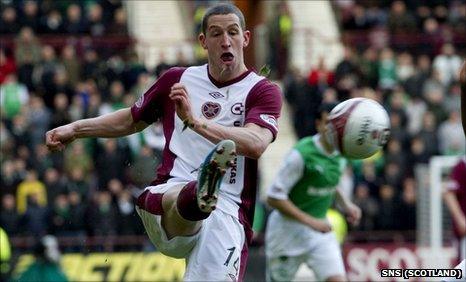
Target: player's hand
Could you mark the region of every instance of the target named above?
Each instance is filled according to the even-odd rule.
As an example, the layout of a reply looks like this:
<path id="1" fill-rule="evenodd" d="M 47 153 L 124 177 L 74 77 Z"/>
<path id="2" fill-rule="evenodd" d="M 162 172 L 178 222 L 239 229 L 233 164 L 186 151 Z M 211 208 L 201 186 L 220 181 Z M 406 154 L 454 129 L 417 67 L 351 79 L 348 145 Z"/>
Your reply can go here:
<path id="1" fill-rule="evenodd" d="M 360 208 L 356 205 L 352 203 L 349 203 L 347 207 L 346 206 L 347 221 L 354 226 L 359 224 L 360 218 L 361 220 L 361 215 L 362 213 Z"/>
<path id="2" fill-rule="evenodd" d="M 320 232 L 325 233 L 332 231 L 332 227 L 328 221 L 326 220 L 315 219 L 309 224 L 311 228 L 312 228 Z"/>
<path id="3" fill-rule="evenodd" d="M 171 93 L 170 91 L 169 97 L 175 104 L 176 113 L 181 120 L 185 122 L 192 122 L 193 120 L 192 112 L 187 90 L 185 86 L 183 84 L 179 83 L 175 83 L 171 88 Z"/>
<path id="4" fill-rule="evenodd" d="M 45 138 L 45 142 L 47 146 L 50 151 L 60 151 L 64 149 L 66 145 L 70 143 L 77 138 L 75 136 L 74 126 L 71 124 L 66 124 L 68 125 L 61 126 L 51 130 L 47 132 Z"/>

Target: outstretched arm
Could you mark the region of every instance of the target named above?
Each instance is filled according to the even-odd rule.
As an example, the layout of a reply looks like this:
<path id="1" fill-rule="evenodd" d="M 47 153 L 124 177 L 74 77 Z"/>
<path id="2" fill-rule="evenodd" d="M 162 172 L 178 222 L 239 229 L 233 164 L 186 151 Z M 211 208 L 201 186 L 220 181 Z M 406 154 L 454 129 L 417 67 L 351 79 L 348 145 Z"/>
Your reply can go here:
<path id="1" fill-rule="evenodd" d="M 99 117 L 79 120 L 69 124 L 52 129 L 46 133 L 46 144 L 50 150 L 54 151 L 63 149 L 68 144 L 77 138 L 96 137 L 101 137 L 106 138 L 126 136 L 142 130 L 148 126 L 145 122 L 139 122 L 135 123 L 132 117 L 130 108 L 125 108 Z"/>
<path id="2" fill-rule="evenodd" d="M 463 130 L 466 137 L 466 61 L 465 61 L 462 66 L 460 70 L 460 76 L 461 96 L 461 111 Z"/>

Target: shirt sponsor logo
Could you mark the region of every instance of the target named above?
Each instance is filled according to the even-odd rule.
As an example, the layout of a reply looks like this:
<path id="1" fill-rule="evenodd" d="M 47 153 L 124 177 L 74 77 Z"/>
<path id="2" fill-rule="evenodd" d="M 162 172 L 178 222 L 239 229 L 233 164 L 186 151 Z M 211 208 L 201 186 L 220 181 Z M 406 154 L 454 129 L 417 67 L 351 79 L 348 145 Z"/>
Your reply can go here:
<path id="1" fill-rule="evenodd" d="M 242 115 L 244 112 L 244 107 L 242 103 L 240 102 L 236 103 L 231 107 L 231 110 L 232 114 L 237 115 Z"/>
<path id="2" fill-rule="evenodd" d="M 336 192 L 336 188 L 335 187 L 321 188 L 309 187 L 307 190 L 307 194 L 311 196 L 326 196 L 334 194 Z"/>
<path id="3" fill-rule="evenodd" d="M 209 101 L 209 102 L 204 103 L 201 108 L 201 111 L 205 118 L 206 117 L 208 119 L 212 119 L 216 117 L 220 113 L 221 109 L 221 105 L 218 103 Z"/>
<path id="4" fill-rule="evenodd" d="M 277 130 L 278 130 L 278 124 L 276 118 L 274 116 L 266 114 L 261 114 L 260 117 L 262 120 L 271 125 Z"/>
<path id="5" fill-rule="evenodd" d="M 210 92 L 209 95 L 216 99 L 222 98 L 226 98 L 225 97 L 222 93 L 218 92 Z"/>

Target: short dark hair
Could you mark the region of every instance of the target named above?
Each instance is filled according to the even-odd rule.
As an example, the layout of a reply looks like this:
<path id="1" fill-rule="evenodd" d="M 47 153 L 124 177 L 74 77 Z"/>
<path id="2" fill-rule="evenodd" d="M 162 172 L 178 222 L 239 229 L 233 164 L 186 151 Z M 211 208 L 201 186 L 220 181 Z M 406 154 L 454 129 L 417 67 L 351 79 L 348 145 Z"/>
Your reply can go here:
<path id="1" fill-rule="evenodd" d="M 218 4 L 211 7 L 207 9 L 207 10 L 203 17 L 202 22 L 201 30 L 205 35 L 209 18 L 214 15 L 221 15 L 234 14 L 238 17 L 240 21 L 240 25 L 243 30 L 246 28 L 245 25 L 245 19 L 243 14 L 239 8 L 232 4 L 226 3 L 221 3 L 223 4 Z"/>
<path id="2" fill-rule="evenodd" d="M 322 119 L 324 113 L 325 113 L 329 114 L 337 104 L 338 103 L 322 103 L 318 108 L 317 115 L 317 119 Z"/>

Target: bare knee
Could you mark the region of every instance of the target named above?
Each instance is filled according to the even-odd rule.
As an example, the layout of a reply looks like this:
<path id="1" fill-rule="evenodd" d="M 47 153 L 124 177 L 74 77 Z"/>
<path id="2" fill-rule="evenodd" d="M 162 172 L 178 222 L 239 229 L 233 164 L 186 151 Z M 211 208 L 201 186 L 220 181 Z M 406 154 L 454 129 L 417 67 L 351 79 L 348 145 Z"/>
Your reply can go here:
<path id="1" fill-rule="evenodd" d="M 163 194 L 162 201 L 163 213 L 161 223 L 164 229 L 168 239 L 178 236 L 187 236 L 196 234 L 199 230 L 202 222 L 190 221 L 182 218 L 178 212 L 177 207 L 177 201 L 179 193 L 182 190 L 183 186 L 181 185 L 172 188 Z"/>

